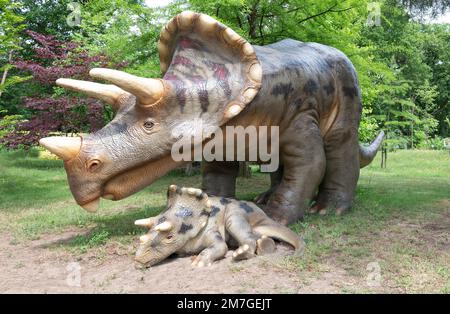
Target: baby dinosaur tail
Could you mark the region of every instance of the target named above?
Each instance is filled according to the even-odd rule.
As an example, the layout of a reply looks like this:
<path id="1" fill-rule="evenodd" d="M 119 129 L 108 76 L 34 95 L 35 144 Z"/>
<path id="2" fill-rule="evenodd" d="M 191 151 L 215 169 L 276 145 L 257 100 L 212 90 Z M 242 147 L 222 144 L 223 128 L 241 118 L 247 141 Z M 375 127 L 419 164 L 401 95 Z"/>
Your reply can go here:
<path id="1" fill-rule="evenodd" d="M 254 227 L 253 229 L 255 233 L 269 237 L 288 243 L 294 247 L 295 251 L 298 251 L 302 249 L 304 245 L 304 243 L 300 236 L 295 233 L 287 227 L 280 224 L 274 221 L 266 220 L 260 225 Z"/>

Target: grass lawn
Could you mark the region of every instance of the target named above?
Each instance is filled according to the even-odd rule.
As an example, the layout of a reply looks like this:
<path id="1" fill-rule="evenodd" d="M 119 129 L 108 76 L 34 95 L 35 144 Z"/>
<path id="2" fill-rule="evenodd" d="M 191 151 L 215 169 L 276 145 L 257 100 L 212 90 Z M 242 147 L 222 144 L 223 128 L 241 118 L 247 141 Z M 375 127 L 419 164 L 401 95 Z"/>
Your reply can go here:
<path id="1" fill-rule="evenodd" d="M 279 266 L 301 276 L 306 286 L 318 278 L 337 269 L 344 272 L 347 277 L 367 283 L 353 286 L 335 280 L 341 292 L 431 292 L 450 293 L 450 153 L 443 151 L 399 151 L 388 155 L 388 168 L 380 169 L 379 155 L 372 165 L 362 170 L 353 211 L 340 217 L 330 214 L 325 216 L 311 215 L 291 227 L 303 236 L 307 245 L 302 257 L 284 257 Z M 186 176 L 180 172 L 171 173 L 144 190 L 124 200 L 117 202 L 102 200 L 98 214 L 88 214 L 75 203 L 69 190 L 62 161 L 39 159 L 36 151 L 26 154 L 22 152 L 0 152 L 0 234 L 8 234 L 14 243 L 26 243 L 47 234 L 56 234 L 70 230 L 89 230 L 60 245 L 57 249 L 67 251 L 74 255 L 100 251 L 110 243 L 130 244 L 144 231 L 133 226 L 133 220 L 157 214 L 165 204 L 165 192 L 169 184 L 200 187 L 200 175 Z M 255 172 L 251 179 L 238 179 L 237 198 L 251 200 L 269 185 L 269 176 Z"/>

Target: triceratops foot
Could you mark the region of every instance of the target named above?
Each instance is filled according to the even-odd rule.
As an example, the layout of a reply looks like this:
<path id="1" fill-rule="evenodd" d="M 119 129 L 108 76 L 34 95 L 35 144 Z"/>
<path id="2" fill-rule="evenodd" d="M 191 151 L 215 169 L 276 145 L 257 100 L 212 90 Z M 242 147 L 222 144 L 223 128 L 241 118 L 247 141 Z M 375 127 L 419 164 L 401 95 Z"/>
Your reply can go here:
<path id="1" fill-rule="evenodd" d="M 309 214 L 315 214 L 319 213 L 321 215 L 326 215 L 328 211 L 328 209 L 326 207 L 320 206 L 317 204 L 313 205 L 308 211 Z"/>
<path id="2" fill-rule="evenodd" d="M 264 210 L 265 212 L 270 218 L 279 223 L 286 226 L 296 222 L 304 217 L 302 216 L 304 215 L 300 215 L 301 212 L 296 213 L 295 211 L 286 209 L 287 208 L 275 206 L 270 203 L 265 206 Z"/>
<path id="3" fill-rule="evenodd" d="M 308 213 L 313 214 L 320 213 L 318 214 L 323 216 L 331 212 L 335 211 L 336 215 L 340 215 L 348 211 L 351 207 L 348 203 L 350 202 L 343 202 L 335 201 L 334 199 L 330 198 L 325 198 L 322 196 L 317 203 L 308 210 Z"/>
<path id="4" fill-rule="evenodd" d="M 347 212 L 351 208 L 352 198 L 352 193 L 343 192 L 336 189 L 325 188 L 321 188 L 316 198 L 316 203 L 310 208 L 308 212 L 312 214 L 318 213 L 321 215 L 325 215 L 329 213 L 335 212 L 337 216 Z"/>
<path id="5" fill-rule="evenodd" d="M 260 239 L 257 240 L 257 244 L 256 253 L 258 255 L 265 255 L 269 254 L 274 253 L 276 249 L 276 245 L 274 240 L 273 239 L 263 235 Z"/>
<path id="6" fill-rule="evenodd" d="M 213 262 L 213 260 L 208 256 L 204 254 L 199 254 L 199 255 L 195 257 L 195 258 L 191 264 L 192 266 L 197 267 L 211 266 Z"/>
<path id="7" fill-rule="evenodd" d="M 308 213 L 313 214 L 319 213 L 319 215 L 323 216 L 333 211 L 331 208 L 326 208 L 328 207 L 323 208 L 315 205 L 316 206 L 311 207 Z M 336 209 L 335 210 L 336 215 L 341 215 L 349 210 L 349 208 L 347 207 L 340 207 Z"/>
<path id="8" fill-rule="evenodd" d="M 234 251 L 232 257 L 233 261 L 237 261 L 251 258 L 255 256 L 256 247 L 256 243 L 254 244 L 244 244 Z"/>

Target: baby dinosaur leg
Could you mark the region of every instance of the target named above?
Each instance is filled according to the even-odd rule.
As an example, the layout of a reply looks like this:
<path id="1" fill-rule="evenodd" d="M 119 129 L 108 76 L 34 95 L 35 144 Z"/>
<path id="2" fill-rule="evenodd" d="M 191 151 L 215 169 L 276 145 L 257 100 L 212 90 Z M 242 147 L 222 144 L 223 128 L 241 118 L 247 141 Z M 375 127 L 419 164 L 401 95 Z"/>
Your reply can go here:
<path id="1" fill-rule="evenodd" d="M 197 267 L 209 266 L 215 261 L 224 257 L 228 250 L 226 243 L 218 231 L 211 233 L 208 237 L 208 247 L 201 251 L 199 255 L 196 257 L 192 263 L 192 266 L 199 266 Z"/>
<path id="2" fill-rule="evenodd" d="M 245 217 L 237 212 L 233 212 L 226 220 L 226 229 L 231 235 L 239 244 L 239 248 L 235 250 L 232 256 L 233 260 L 241 260 L 250 258 L 255 256 L 256 246 L 256 242 L 258 238 L 252 231 L 251 227 Z"/>

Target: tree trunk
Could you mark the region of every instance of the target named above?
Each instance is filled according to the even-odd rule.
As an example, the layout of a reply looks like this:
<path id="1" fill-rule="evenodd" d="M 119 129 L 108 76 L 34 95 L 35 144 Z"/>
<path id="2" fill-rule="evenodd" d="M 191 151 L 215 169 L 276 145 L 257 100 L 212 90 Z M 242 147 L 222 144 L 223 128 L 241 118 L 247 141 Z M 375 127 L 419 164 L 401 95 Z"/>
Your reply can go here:
<path id="1" fill-rule="evenodd" d="M 2 78 L 0 84 L 0 86 L 3 86 L 5 84 L 8 72 L 8 68 L 6 68 L 3 73 Z M 12 60 L 12 49 L 9 53 L 8 60 L 8 64 L 10 64 Z M 2 93 L 1 89 L 0 92 L 0 98 L 2 94 Z"/>
<path id="2" fill-rule="evenodd" d="M 252 7 L 251 11 L 247 17 L 247 20 L 249 24 L 249 37 L 253 39 L 254 39 L 257 37 L 258 17 L 258 7 L 259 1 L 260 0 L 256 1 Z"/>
<path id="3" fill-rule="evenodd" d="M 187 176 L 191 176 L 195 174 L 200 173 L 201 163 L 197 162 L 189 162 L 185 167 L 185 173 Z"/>
<path id="4" fill-rule="evenodd" d="M 241 177 L 250 178 L 251 176 L 251 170 L 248 162 L 239 162 L 239 167 L 238 176 Z"/>
<path id="5" fill-rule="evenodd" d="M 387 166 L 387 147 L 383 142 L 381 149 L 381 168 L 386 168 Z M 388 136 L 388 134 L 386 131 L 385 140 L 387 140 Z"/>

